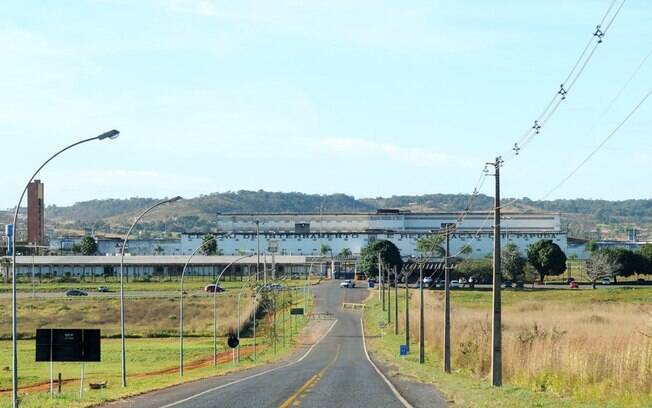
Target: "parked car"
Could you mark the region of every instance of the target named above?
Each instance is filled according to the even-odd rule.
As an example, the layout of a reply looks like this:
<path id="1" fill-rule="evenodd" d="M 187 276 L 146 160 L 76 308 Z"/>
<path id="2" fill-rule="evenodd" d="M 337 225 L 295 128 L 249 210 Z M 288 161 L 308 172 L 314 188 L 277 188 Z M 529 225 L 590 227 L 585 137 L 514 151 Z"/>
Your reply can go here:
<path id="1" fill-rule="evenodd" d="M 109 292 L 109 288 L 105 286 L 101 286 L 97 288 L 97 291 L 100 292 L 104 293 Z"/>
<path id="2" fill-rule="evenodd" d="M 451 280 L 449 283 L 449 288 L 453 289 L 454 288 L 460 288 L 460 282 L 457 280 Z"/>
<path id="3" fill-rule="evenodd" d="M 432 285 L 433 281 L 432 277 L 431 277 L 428 276 L 423 278 L 423 283 L 424 287 L 428 287 Z"/>
<path id="4" fill-rule="evenodd" d="M 85 296 L 89 295 L 85 292 L 81 290 L 77 289 L 71 289 L 66 292 L 66 296 L 70 296 L 68 297 L 75 296 Z"/>
<path id="5" fill-rule="evenodd" d="M 572 281 L 571 283 L 570 281 L 569 287 L 572 289 L 578 289 L 579 287 L 578 283 L 576 281 Z"/>
<path id="6" fill-rule="evenodd" d="M 575 281 L 575 278 L 571 277 L 568 277 L 566 280 L 566 284 L 570 284 L 571 282 Z"/>
<path id="7" fill-rule="evenodd" d="M 351 280 L 349 279 L 341 282 L 340 285 L 341 288 L 353 288 L 355 287 L 355 283 Z"/>
<path id="8" fill-rule="evenodd" d="M 600 282 L 602 285 L 610 285 L 612 283 L 611 278 L 607 277 L 605 277 L 601 279 Z"/>
<path id="9" fill-rule="evenodd" d="M 512 281 L 510 280 L 504 280 L 501 285 L 502 285 L 503 288 L 511 288 L 512 286 Z"/>
<path id="10" fill-rule="evenodd" d="M 204 291 L 213 293 L 214 292 L 220 293 L 225 291 L 225 289 L 215 284 L 209 284 L 204 287 Z"/>
<path id="11" fill-rule="evenodd" d="M 517 281 L 514 286 L 516 288 L 524 288 L 524 282 L 522 281 Z"/>

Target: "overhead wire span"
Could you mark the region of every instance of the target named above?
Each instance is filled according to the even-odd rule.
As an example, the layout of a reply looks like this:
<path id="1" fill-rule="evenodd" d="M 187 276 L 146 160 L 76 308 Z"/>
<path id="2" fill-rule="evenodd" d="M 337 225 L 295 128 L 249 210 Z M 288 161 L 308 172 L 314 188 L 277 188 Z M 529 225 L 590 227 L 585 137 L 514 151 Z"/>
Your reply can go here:
<path id="1" fill-rule="evenodd" d="M 585 70 L 588 64 L 591 60 L 598 46 L 603 40 L 622 8 L 626 0 L 622 0 L 613 15 L 608 19 L 617 1 L 618 0 L 612 0 L 598 25 L 580 54 L 578 58 L 558 90 L 540 114 L 534 121 L 532 126 L 524 132 L 523 136 L 514 143 L 514 147 L 510 151 L 506 151 L 502 156 L 508 161 L 514 159 L 542 130 L 557 110 L 562 101 L 566 99 L 569 93 Z M 607 20 L 607 26 L 603 29 L 601 28 Z"/>
<path id="2" fill-rule="evenodd" d="M 650 89 L 640 101 L 616 127 L 602 140 L 600 144 L 593 149 L 585 159 L 581 162 L 563 179 L 552 189 L 545 195 L 541 198 L 543 199 L 547 198 L 564 184 L 572 177 L 608 142 L 627 122 L 646 101 L 652 93 L 652 89 Z"/>

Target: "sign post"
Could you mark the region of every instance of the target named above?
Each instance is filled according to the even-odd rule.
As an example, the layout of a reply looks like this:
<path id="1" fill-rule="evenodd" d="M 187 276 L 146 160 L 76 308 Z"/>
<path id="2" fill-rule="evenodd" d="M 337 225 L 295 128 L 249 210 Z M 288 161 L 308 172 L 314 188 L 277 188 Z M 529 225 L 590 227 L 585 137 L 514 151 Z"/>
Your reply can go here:
<path id="1" fill-rule="evenodd" d="M 50 362 L 50 397 L 52 398 L 54 393 L 53 380 L 53 362 L 81 362 L 80 390 L 79 394 L 82 399 L 85 373 L 85 362 L 97 362 L 101 361 L 101 338 L 99 329 L 37 329 L 36 338 L 35 362 Z M 59 380 L 59 388 L 61 385 L 61 380 Z"/>
<path id="2" fill-rule="evenodd" d="M 406 344 L 401 344 L 400 347 L 400 356 L 403 358 L 408 355 L 408 348 Z"/>
<path id="3" fill-rule="evenodd" d="M 384 336 L 384 329 L 386 325 L 387 324 L 383 321 L 380 321 L 378 324 L 379 329 L 380 327 L 381 333 L 381 340 Z"/>

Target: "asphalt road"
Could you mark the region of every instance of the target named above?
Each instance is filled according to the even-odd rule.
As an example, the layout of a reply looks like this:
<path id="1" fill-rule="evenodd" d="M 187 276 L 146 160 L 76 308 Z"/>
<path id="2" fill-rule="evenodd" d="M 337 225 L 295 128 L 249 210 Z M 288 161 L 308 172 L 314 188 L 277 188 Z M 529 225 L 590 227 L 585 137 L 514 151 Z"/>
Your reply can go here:
<path id="1" fill-rule="evenodd" d="M 405 386 L 405 395 L 392 389 L 385 378 L 381 376 L 367 358 L 363 344 L 360 311 L 342 311 L 342 302 L 361 303 L 368 294 L 367 288 L 340 289 L 337 281 L 320 284 L 313 288 L 317 299 L 315 312 L 331 312 L 334 319 L 325 326 L 329 328 L 323 337 L 311 346 L 301 347 L 289 360 L 225 376 L 188 383 L 110 404 L 112 408 L 138 407 L 142 408 L 179 407 L 196 408 L 229 407 L 378 407 L 396 408 L 414 406 L 438 407 L 447 405 L 434 388 L 428 385 Z"/>
<path id="2" fill-rule="evenodd" d="M 125 297 L 130 298 L 179 298 L 179 291 L 166 290 L 164 291 L 125 291 Z M 33 297 L 32 292 L 27 292 L 17 292 L 17 299 L 27 299 L 32 297 L 50 299 L 67 298 L 72 299 L 85 298 L 87 297 L 74 296 L 70 297 L 66 296 L 65 292 L 36 292 Z M 106 292 L 101 292 L 87 291 L 88 297 L 99 298 L 119 298 L 120 295 L 118 291 Z M 200 290 L 196 291 L 184 291 L 186 292 L 185 296 L 190 296 L 213 297 L 213 293 L 206 292 Z M 11 292 L 6 293 L 0 293 L 0 299 L 11 299 Z M 227 292 L 216 293 L 218 297 L 227 294 Z M 237 293 L 237 289 L 229 292 L 230 293 Z"/>

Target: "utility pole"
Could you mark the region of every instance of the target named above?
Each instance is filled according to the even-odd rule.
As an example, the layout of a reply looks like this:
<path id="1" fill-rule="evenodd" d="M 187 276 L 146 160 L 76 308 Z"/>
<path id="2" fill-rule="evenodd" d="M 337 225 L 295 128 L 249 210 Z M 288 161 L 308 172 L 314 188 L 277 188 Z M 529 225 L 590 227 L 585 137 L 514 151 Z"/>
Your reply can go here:
<path id="1" fill-rule="evenodd" d="M 382 271 L 382 262 L 380 253 L 379 251 L 378 258 L 379 280 L 382 304 L 382 310 L 385 311 L 386 309 L 385 304 L 385 300 L 384 279 L 384 275 Z"/>
<path id="2" fill-rule="evenodd" d="M 409 274 L 406 273 L 405 276 L 405 343 L 409 353 L 410 345 L 410 336 L 409 305 L 409 291 L 408 286 Z"/>
<path id="3" fill-rule="evenodd" d="M 395 285 L 394 290 L 394 331 L 395 335 L 399 335 L 398 310 L 398 281 L 397 268 L 395 265 L 394 270 L 394 281 Z"/>
<path id="4" fill-rule="evenodd" d="M 424 326 L 424 308 L 423 285 L 423 262 L 420 266 L 419 279 L 420 303 L 420 316 L 419 339 L 419 361 L 422 365 L 425 361 L 425 352 L 424 345 L 425 347 L 424 338 L 425 333 Z"/>
<path id="5" fill-rule="evenodd" d="M 387 303 L 387 322 L 390 323 L 391 321 L 391 308 L 392 310 L 391 301 L 391 273 L 389 268 L 387 268 L 387 281 L 388 285 L 387 290 L 387 298 L 388 296 Z"/>
<path id="6" fill-rule="evenodd" d="M 494 167 L 495 187 L 494 229 L 493 266 L 493 296 L 492 307 L 493 311 L 492 328 L 492 345 L 491 368 L 492 386 L 502 386 L 502 349 L 501 316 L 501 253 L 500 200 L 500 168 L 503 162 L 502 157 L 497 157 L 494 163 L 486 163 Z"/>
<path id="7" fill-rule="evenodd" d="M 451 372 L 451 327 L 450 304 L 450 269 L 449 265 L 450 243 L 450 235 L 456 225 L 452 223 L 441 224 L 445 234 L 445 255 L 444 259 L 445 287 L 444 321 L 444 339 L 443 362 L 444 370 L 447 374 Z"/>
<path id="8" fill-rule="evenodd" d="M 255 220 L 256 227 L 257 245 L 257 254 L 256 275 L 256 280 L 259 280 L 260 276 L 259 277 L 260 261 L 260 237 L 259 220 Z M 266 275 L 265 278 L 264 284 L 266 284 Z"/>

